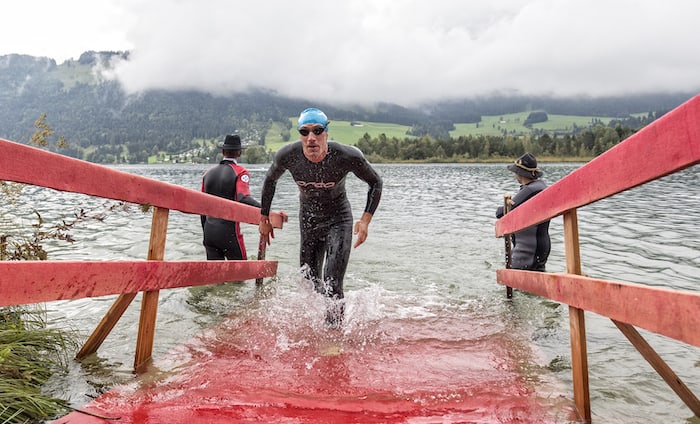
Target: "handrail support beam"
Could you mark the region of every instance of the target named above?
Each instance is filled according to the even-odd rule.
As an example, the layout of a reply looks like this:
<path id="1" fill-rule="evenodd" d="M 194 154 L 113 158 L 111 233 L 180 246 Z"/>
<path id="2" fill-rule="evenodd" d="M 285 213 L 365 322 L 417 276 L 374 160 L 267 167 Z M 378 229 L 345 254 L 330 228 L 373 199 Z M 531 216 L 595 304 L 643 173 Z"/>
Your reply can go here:
<path id="1" fill-rule="evenodd" d="M 143 293 L 134 364 L 134 370 L 138 373 L 142 372 L 151 361 L 154 341 L 156 320 L 157 315 L 159 291 L 156 290 L 152 291 L 147 291 Z M 155 260 L 162 261 L 164 258 L 169 212 L 167 208 L 154 207 L 149 244 L 148 256 L 148 260 Z"/>
<path id="2" fill-rule="evenodd" d="M 586 337 L 584 310 L 570 306 L 569 311 L 572 371 L 575 406 L 580 419 L 587 423 L 591 423 L 591 411 L 588 372 Z M 565 250 L 567 273 L 581 275 L 581 266 L 578 225 L 576 209 L 572 209 L 563 214 Z"/>

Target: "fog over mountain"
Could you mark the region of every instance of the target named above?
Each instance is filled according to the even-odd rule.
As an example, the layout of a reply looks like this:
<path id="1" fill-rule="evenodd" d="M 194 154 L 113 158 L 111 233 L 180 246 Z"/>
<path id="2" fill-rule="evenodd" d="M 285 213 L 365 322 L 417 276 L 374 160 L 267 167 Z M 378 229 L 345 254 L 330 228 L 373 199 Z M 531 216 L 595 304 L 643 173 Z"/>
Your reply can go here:
<path id="1" fill-rule="evenodd" d="M 0 54 L 23 53 L 53 57 L 59 62 L 88 50 L 129 50 L 129 59 L 119 61 L 109 75 L 133 93 L 150 89 L 197 90 L 222 95 L 263 87 L 281 95 L 334 104 L 388 102 L 408 106 L 430 101 L 494 95 L 567 97 L 581 95 L 596 97 L 639 95 L 658 92 L 700 92 L 700 55 L 695 53 L 700 42 L 696 24 L 700 3 L 692 0 L 587 1 L 565 0 L 506 0 L 494 2 L 467 2 L 460 0 L 418 1 L 362 0 L 326 2 L 271 0 L 262 2 L 171 0 L 136 1 L 123 0 L 55 2 L 37 1 L 9 2 L 0 6 L 5 32 L 17 35 L 0 39 Z M 114 45 L 105 45 L 107 35 L 113 35 Z"/>

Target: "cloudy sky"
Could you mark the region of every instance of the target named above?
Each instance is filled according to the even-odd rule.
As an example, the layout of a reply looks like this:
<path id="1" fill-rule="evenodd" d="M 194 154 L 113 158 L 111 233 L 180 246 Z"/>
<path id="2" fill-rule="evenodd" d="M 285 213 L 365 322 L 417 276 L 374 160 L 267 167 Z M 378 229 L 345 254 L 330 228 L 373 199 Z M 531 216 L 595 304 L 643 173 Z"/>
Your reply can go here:
<path id="1" fill-rule="evenodd" d="M 0 54 L 18 53 L 52 57 L 59 63 L 89 50 L 132 50 L 130 61 L 117 64 L 114 74 L 130 92 L 151 88 L 190 88 L 225 94 L 253 87 L 271 88 L 281 94 L 331 102 L 392 102 L 407 105 L 429 100 L 503 93 L 600 96 L 663 91 L 700 91 L 700 32 L 697 28 L 700 4 L 697 0 L 339 0 L 328 1 L 284 0 L 25 0 L 0 2 Z"/>

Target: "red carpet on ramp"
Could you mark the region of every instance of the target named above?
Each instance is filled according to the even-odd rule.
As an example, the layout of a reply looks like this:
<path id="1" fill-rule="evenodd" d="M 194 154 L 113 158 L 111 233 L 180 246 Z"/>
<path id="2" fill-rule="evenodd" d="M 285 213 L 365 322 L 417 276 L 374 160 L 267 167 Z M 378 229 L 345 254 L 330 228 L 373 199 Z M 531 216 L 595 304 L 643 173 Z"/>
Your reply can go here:
<path id="1" fill-rule="evenodd" d="M 537 376 L 523 376 L 518 363 L 522 350 L 498 334 L 480 333 L 482 326 L 452 322 L 426 322 L 422 320 L 400 320 L 382 323 L 382 332 L 357 329 L 349 335 L 337 330 L 316 331 L 311 338 L 285 334 L 269 328 L 261 321 L 250 320 L 246 322 L 220 326 L 179 348 L 145 374 L 131 383 L 113 389 L 80 409 L 103 416 L 118 419 L 118 423 L 314 423 L 553 423 L 572 422 L 569 401 L 551 393 L 539 393 Z M 108 421 L 77 412 L 58 419 L 54 423 L 103 423 Z M 438 338 L 430 336 L 436 327 L 449 329 Z M 357 336 L 364 332 L 371 336 Z"/>

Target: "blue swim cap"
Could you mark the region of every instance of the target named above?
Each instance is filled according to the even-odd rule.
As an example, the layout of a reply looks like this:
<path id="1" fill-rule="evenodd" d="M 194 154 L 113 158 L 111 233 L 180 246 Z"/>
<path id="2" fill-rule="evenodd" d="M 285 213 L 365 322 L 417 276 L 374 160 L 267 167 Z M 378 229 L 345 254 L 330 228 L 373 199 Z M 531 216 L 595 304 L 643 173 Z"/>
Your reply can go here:
<path id="1" fill-rule="evenodd" d="M 302 111 L 298 119 L 297 129 L 300 129 L 302 126 L 310 124 L 317 124 L 326 127 L 328 124 L 328 119 L 324 112 L 316 108 L 308 108 Z"/>

